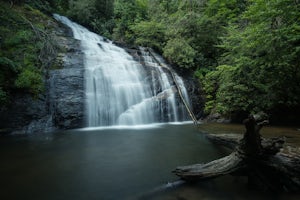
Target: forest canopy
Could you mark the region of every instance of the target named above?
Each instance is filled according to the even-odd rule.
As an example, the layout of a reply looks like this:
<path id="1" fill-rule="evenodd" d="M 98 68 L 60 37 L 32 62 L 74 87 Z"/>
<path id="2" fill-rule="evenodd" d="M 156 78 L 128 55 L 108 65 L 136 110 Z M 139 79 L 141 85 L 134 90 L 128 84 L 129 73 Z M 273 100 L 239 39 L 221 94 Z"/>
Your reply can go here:
<path id="1" fill-rule="evenodd" d="M 273 112 L 280 110 L 288 110 L 299 111 L 300 93 L 300 0 L 278 0 L 274 1 L 256 0 L 45 0 L 14 0 L 11 4 L 21 5 L 25 4 L 49 14 L 56 12 L 67 16 L 91 29 L 96 32 L 121 44 L 146 46 L 154 49 L 160 53 L 172 64 L 177 67 L 192 71 L 202 85 L 206 98 L 205 113 L 217 112 L 229 116 L 238 113 L 249 111 L 255 112 L 260 111 Z M 7 66 L 2 74 L 7 73 L 13 73 L 15 69 L 14 62 L 4 56 L 0 61 L 1 65 Z M 0 86 L 0 100 L 5 98 L 3 82 Z M 26 31 L 19 33 L 21 38 L 26 36 Z"/>

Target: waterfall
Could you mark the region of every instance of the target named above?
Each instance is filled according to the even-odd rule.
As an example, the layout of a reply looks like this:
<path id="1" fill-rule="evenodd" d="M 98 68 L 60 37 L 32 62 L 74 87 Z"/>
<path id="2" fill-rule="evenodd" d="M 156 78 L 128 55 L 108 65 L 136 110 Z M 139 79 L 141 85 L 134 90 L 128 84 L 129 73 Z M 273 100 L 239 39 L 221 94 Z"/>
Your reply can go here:
<path id="1" fill-rule="evenodd" d="M 134 60 L 132 56 L 123 49 L 115 45 L 110 41 L 88 30 L 82 26 L 71 21 L 68 18 L 54 14 L 55 19 L 63 23 L 72 29 L 74 38 L 81 41 L 82 50 L 84 54 L 85 76 L 85 85 L 87 124 L 88 127 L 119 125 L 135 125 L 148 124 L 160 122 L 176 122 L 189 120 L 187 113 L 177 94 L 177 88 L 174 84 L 174 81 L 168 72 L 160 65 L 141 47 L 143 64 Z M 184 93 L 186 101 L 189 102 L 187 93 L 182 79 L 176 74 L 176 81 L 181 84 L 180 88 Z M 161 63 L 165 63 L 162 58 L 156 55 Z"/>

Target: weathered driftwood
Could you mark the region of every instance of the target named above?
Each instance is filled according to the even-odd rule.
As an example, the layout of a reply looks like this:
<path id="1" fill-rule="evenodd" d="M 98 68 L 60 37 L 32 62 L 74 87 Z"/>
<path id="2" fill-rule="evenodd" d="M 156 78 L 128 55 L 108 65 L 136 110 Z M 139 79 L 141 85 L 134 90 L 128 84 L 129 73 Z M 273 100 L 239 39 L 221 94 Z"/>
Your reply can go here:
<path id="1" fill-rule="evenodd" d="M 286 191 L 300 191 L 300 155 L 280 152 L 283 146 L 284 138 L 276 138 L 266 139 L 261 137 L 259 133 L 260 129 L 268 122 L 262 117 L 251 116 L 246 120 L 244 122 L 246 129 L 244 136 L 233 134 L 223 134 L 219 135 L 213 134 L 207 134 L 208 139 L 215 143 L 223 145 L 235 151 L 228 156 L 222 158 L 205 164 L 199 164 L 177 167 L 173 172 L 184 180 L 198 180 L 217 177 L 227 174 L 240 175 L 248 176 L 248 181 L 250 185 L 254 185 L 261 189 L 277 191 L 283 190 Z"/>
<path id="2" fill-rule="evenodd" d="M 197 164 L 186 166 L 177 167 L 173 172 L 180 177 L 185 180 L 196 180 L 203 179 L 212 178 L 232 173 L 237 170 L 245 167 L 245 162 L 244 164 L 243 159 L 239 156 L 237 152 L 234 152 L 229 155 L 220 159 L 204 164 Z"/>

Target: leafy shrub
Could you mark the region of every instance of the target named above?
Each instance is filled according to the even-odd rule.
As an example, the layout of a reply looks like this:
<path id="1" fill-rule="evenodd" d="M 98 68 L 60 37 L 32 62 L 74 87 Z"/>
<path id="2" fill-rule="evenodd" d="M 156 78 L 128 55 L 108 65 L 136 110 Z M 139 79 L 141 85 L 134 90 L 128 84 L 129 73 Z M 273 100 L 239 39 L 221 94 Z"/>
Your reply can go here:
<path id="1" fill-rule="evenodd" d="M 28 90 L 35 95 L 38 95 L 44 89 L 43 86 L 43 80 L 40 72 L 35 71 L 31 69 L 24 69 L 18 76 L 16 80 L 15 81 L 15 86 L 18 88 L 22 89 L 26 89 Z"/>
<path id="2" fill-rule="evenodd" d="M 203 87 L 204 90 L 206 95 L 205 112 L 208 113 L 212 112 L 213 110 L 222 114 L 227 112 L 230 108 L 230 107 L 225 106 L 227 105 L 223 102 L 230 101 L 231 95 L 230 97 L 227 93 L 231 91 L 232 87 L 228 87 L 232 85 L 231 80 L 232 75 L 234 71 L 236 68 L 231 66 L 223 65 L 218 67 L 215 70 L 207 73 L 202 81 Z M 226 89 L 228 88 L 229 90 Z"/>
<path id="3" fill-rule="evenodd" d="M 190 68 L 193 64 L 193 62 L 195 58 L 196 53 L 194 49 L 184 40 L 178 38 L 174 38 L 176 39 L 169 40 L 163 50 L 163 54 L 167 59 L 173 63 L 175 63 L 181 67 Z"/>
<path id="4" fill-rule="evenodd" d="M 17 71 L 17 67 L 15 63 L 11 60 L 5 57 L 0 57 L 0 66 L 1 72 L 6 71 L 4 70 L 9 70 L 15 72 Z"/>
<path id="5" fill-rule="evenodd" d="M 142 46 L 145 46 L 153 48 L 157 50 L 161 50 L 165 42 L 165 29 L 166 29 L 163 24 L 155 22 L 155 21 L 143 21 L 138 23 L 131 26 L 130 28 L 133 32 L 136 37 L 137 37 L 135 43 Z"/>
<path id="6" fill-rule="evenodd" d="M 27 42 L 31 41 L 33 36 L 33 32 L 32 31 L 27 29 L 28 30 L 20 30 L 11 36 L 5 41 L 5 45 L 9 46 L 13 46 L 20 45 Z"/>

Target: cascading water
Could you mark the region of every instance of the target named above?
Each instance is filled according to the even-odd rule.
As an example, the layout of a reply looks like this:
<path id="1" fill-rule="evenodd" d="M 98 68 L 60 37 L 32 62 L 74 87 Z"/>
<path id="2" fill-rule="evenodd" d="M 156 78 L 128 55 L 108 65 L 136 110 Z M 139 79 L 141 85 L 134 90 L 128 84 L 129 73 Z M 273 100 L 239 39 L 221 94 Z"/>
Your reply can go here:
<path id="1" fill-rule="evenodd" d="M 177 89 L 173 79 L 171 75 L 171 69 L 167 65 L 161 56 L 151 51 L 146 51 L 145 48 L 139 47 L 146 66 L 148 69 L 148 71 L 151 66 L 153 68 L 151 73 L 152 85 L 153 96 L 160 97 L 161 101 L 158 105 L 163 106 L 160 110 L 160 114 L 162 121 L 178 121 L 187 120 L 187 114 L 186 109 L 176 94 L 177 93 Z M 189 107 L 190 107 L 189 99 L 188 94 L 183 82 L 182 78 L 178 76 L 174 71 L 175 78 L 186 102 L 187 102 Z M 168 113 L 166 120 L 163 120 L 165 115 L 164 113 Z M 163 102 L 166 101 L 166 104 Z"/>
<path id="2" fill-rule="evenodd" d="M 188 116 L 182 103 L 176 94 L 177 90 L 172 79 L 162 67 L 143 49 L 141 50 L 145 65 L 143 65 L 136 61 L 123 49 L 115 45 L 110 41 L 69 20 L 68 18 L 54 14 L 54 17 L 71 28 L 73 32 L 74 38 L 81 41 L 82 49 L 85 55 L 86 105 L 88 127 L 119 125 L 135 125 L 148 124 L 160 122 L 175 122 L 188 120 Z M 180 83 L 180 88 L 184 93 L 186 101 L 189 101 L 182 79 L 176 75 L 177 82 Z M 156 55 L 162 64 L 162 58 Z"/>

